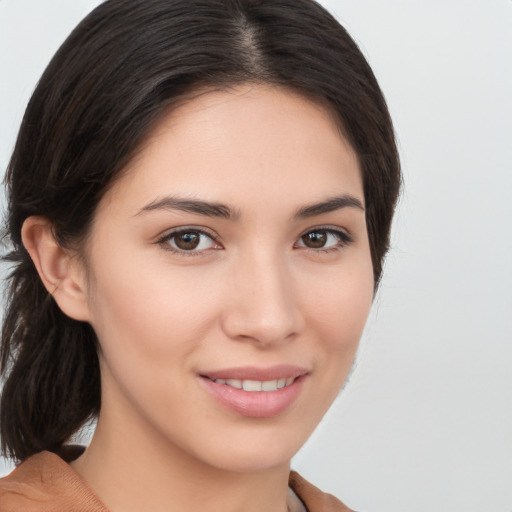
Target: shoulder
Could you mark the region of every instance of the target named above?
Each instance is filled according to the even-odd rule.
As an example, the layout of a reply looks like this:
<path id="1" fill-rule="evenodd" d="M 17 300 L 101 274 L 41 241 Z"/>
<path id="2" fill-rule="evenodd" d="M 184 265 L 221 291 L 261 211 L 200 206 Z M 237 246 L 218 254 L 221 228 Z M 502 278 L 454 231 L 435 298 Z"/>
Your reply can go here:
<path id="1" fill-rule="evenodd" d="M 78 474 L 61 458 L 56 454 L 48 452 L 42 452 L 31 457 L 21 464 L 7 477 L 0 479 L 0 512 L 109 512 L 106 508 L 88 487 Z M 323 492 L 303 478 L 298 473 L 291 471 L 288 484 L 310 512 L 353 512 L 332 495 Z"/>
<path id="2" fill-rule="evenodd" d="M 29 458 L 21 464 L 7 477 L 0 479 L 0 512 L 104 512 L 109 512 L 77 473 L 62 459 L 58 455 L 48 452 L 42 452 Z"/>
<path id="3" fill-rule="evenodd" d="M 354 512 L 331 494 L 325 493 L 301 477 L 298 473 L 291 471 L 289 479 L 289 484 L 292 489 L 304 504 L 309 512 Z"/>

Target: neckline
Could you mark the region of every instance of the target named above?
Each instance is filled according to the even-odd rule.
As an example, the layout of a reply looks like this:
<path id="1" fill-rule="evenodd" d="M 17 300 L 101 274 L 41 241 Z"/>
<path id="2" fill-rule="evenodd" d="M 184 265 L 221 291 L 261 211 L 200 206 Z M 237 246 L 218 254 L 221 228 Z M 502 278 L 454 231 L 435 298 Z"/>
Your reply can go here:
<path id="1" fill-rule="evenodd" d="M 101 512 L 110 512 L 110 511 L 93 489 L 89 485 L 85 480 L 70 464 L 84 453 L 86 446 L 70 444 L 65 445 L 57 452 L 44 451 L 36 455 L 40 455 L 50 460 L 57 465 L 62 472 L 72 476 L 75 481 L 79 483 L 83 491 L 87 493 L 89 499 L 94 500 L 100 504 L 105 510 Z M 295 488 L 296 484 L 301 482 L 302 478 L 296 472 L 292 470 L 289 477 L 287 500 L 287 508 L 288 512 L 308 512 L 307 507 Z"/>

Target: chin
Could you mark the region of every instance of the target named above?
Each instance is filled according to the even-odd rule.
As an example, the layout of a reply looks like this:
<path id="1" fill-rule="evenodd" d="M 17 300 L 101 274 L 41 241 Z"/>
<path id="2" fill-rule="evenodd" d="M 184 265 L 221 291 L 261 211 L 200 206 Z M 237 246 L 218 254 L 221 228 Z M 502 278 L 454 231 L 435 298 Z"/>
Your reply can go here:
<path id="1" fill-rule="evenodd" d="M 276 450 L 258 450 L 256 446 L 252 451 L 246 450 L 238 450 L 234 453 L 228 454 L 216 460 L 215 465 L 218 469 L 234 473 L 249 473 L 266 472 L 284 467 L 289 468 L 291 460 L 295 453 L 277 453 Z"/>
<path id="2" fill-rule="evenodd" d="M 280 429 L 281 432 L 272 432 L 264 431 L 256 432 L 252 432 L 239 435 L 235 432 L 221 439 L 217 438 L 215 443 L 206 447 L 198 447 L 198 452 L 200 452 L 203 459 L 209 465 L 225 471 L 241 473 L 266 471 L 284 467 L 288 468 L 291 460 L 309 437 L 309 433 L 291 431 L 291 429 Z"/>

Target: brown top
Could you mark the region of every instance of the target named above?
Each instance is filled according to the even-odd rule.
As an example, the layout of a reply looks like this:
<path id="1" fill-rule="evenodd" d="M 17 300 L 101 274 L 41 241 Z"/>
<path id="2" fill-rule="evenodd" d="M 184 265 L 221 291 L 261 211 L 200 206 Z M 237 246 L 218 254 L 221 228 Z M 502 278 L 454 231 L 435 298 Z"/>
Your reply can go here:
<path id="1" fill-rule="evenodd" d="M 31 457 L 19 466 L 7 477 L 0 479 L 0 512 L 109 512 L 107 508 L 69 464 L 56 454 L 49 452 L 42 452 Z M 292 471 L 289 480 L 289 485 L 305 506 L 308 512 L 353 512 L 332 495 L 324 493 Z"/>

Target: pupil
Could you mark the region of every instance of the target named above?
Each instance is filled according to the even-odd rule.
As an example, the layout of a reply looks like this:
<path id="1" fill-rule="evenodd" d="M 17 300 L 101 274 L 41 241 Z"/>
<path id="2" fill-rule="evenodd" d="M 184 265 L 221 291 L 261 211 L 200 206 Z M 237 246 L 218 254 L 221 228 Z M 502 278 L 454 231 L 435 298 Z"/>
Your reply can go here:
<path id="1" fill-rule="evenodd" d="M 326 244 L 327 240 L 327 233 L 324 231 L 319 231 L 308 233 L 302 237 L 305 245 L 311 248 L 322 248 Z"/>
<path id="2" fill-rule="evenodd" d="M 192 250 L 196 248 L 199 244 L 200 238 L 199 234 L 191 232 L 192 233 L 184 233 L 176 236 L 175 241 L 177 247 L 183 250 Z"/>

